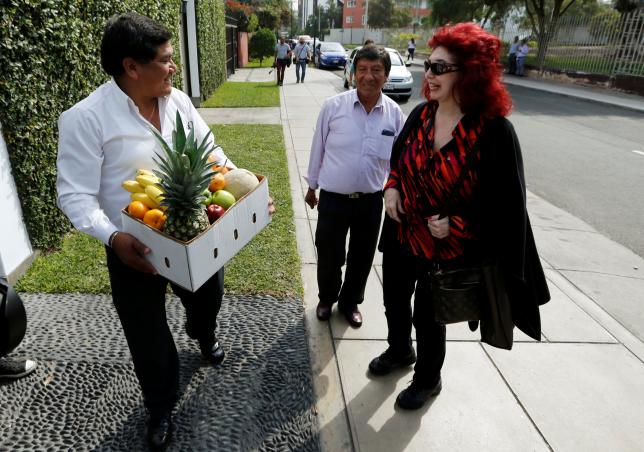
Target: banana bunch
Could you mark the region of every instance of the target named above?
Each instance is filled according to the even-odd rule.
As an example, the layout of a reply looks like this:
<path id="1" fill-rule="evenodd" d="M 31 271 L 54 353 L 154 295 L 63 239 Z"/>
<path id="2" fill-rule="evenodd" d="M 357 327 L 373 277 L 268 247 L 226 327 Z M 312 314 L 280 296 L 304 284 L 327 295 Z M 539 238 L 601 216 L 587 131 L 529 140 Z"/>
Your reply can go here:
<path id="1" fill-rule="evenodd" d="M 136 175 L 135 180 L 127 180 L 123 182 L 122 187 L 126 190 L 131 193 L 131 197 L 132 201 L 139 201 L 151 209 L 160 208 L 160 203 L 163 198 L 163 192 L 157 185 L 160 181 L 158 177 L 154 175 L 151 171 L 143 169 L 138 169 Z"/>

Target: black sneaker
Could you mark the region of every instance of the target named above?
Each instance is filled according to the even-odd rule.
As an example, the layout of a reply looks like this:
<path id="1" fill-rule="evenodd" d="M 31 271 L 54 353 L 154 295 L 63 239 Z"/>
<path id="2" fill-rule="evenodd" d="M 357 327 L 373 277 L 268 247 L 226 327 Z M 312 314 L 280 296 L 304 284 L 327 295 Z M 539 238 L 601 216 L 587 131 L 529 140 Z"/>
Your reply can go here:
<path id="1" fill-rule="evenodd" d="M 416 361 L 416 356 L 415 352 L 412 348 L 409 353 L 402 356 L 394 352 L 390 346 L 385 352 L 371 361 L 369 365 L 369 370 L 373 375 L 382 376 L 388 374 L 394 370 L 414 364 Z"/>
<path id="2" fill-rule="evenodd" d="M 401 392 L 396 399 L 396 403 L 400 408 L 408 410 L 415 410 L 421 408 L 430 398 L 439 394 L 442 389 L 442 381 L 440 378 L 438 382 L 434 387 L 428 388 L 422 387 L 415 379 L 411 382 L 410 386 Z"/>
<path id="3" fill-rule="evenodd" d="M 23 377 L 33 372 L 37 365 L 35 361 L 29 360 L 23 360 L 8 358 L 0 358 L 0 379 L 15 379 Z"/>

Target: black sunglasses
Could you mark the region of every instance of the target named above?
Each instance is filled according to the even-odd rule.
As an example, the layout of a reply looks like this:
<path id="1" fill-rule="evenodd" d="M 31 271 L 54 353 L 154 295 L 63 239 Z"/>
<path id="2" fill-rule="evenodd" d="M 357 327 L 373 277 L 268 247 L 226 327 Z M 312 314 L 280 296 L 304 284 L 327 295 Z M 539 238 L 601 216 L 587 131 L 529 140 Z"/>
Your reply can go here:
<path id="1" fill-rule="evenodd" d="M 452 64 L 444 62 L 436 62 L 432 63 L 427 60 L 424 63 L 425 73 L 429 70 L 435 75 L 441 75 L 446 73 L 455 72 L 460 70 L 460 65 Z"/>

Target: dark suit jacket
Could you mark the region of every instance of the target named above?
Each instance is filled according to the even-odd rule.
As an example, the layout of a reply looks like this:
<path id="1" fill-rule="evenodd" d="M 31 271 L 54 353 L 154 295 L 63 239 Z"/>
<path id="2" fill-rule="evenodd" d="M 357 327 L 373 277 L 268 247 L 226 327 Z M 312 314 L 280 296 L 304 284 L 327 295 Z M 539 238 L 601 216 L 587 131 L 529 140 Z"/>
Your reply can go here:
<path id="1" fill-rule="evenodd" d="M 541 328 L 539 306 L 549 301 L 550 296 L 545 277 L 538 255 L 526 207 L 526 190 L 520 146 L 512 124 L 506 118 L 500 117 L 485 121 L 480 137 L 479 189 L 475 202 L 475 214 L 480 230 L 480 249 L 485 262 L 497 263 L 505 283 L 510 306 L 504 307 L 510 310 L 513 324 L 503 326 L 510 329 L 515 325 L 529 336 L 537 340 L 541 339 Z M 392 164 L 397 161 L 404 148 L 404 142 L 412 128 L 416 128 L 424 102 L 412 111 L 393 147 L 391 160 Z M 384 252 L 391 246 L 401 246 L 396 237 L 396 223 L 386 215 L 380 240 L 379 249 Z M 484 343 L 488 341 L 485 336 L 486 332 L 482 329 Z"/>

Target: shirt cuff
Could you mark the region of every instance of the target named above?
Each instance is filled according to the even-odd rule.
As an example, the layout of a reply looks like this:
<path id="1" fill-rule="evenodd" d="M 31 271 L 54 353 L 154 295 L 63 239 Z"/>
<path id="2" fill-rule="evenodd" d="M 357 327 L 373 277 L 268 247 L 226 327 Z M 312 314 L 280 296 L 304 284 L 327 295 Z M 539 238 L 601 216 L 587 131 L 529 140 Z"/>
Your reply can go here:
<path id="1" fill-rule="evenodd" d="M 310 188 L 314 190 L 318 189 L 319 188 L 318 181 L 317 179 L 313 179 L 308 177 L 309 176 L 303 176 L 303 177 L 307 182 Z"/>
<path id="2" fill-rule="evenodd" d="M 95 229 L 95 237 L 105 244 L 105 245 L 109 245 L 109 239 L 112 234 L 118 230 L 118 229 L 114 224 L 110 223 L 110 224 L 100 228 Z"/>

